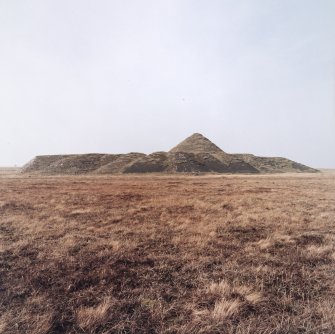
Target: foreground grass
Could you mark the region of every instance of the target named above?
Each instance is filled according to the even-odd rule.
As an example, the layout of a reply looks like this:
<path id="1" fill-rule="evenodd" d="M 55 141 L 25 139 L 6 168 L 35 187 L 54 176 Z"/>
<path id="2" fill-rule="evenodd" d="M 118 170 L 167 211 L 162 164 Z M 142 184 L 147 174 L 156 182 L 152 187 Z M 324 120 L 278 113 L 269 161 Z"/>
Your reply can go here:
<path id="1" fill-rule="evenodd" d="M 335 245 L 335 174 L 323 174 L 270 176 L 170 177 L 149 176 L 137 177 L 0 177 L 0 333 L 6 333 L 273 333 L 335 333 Z"/>

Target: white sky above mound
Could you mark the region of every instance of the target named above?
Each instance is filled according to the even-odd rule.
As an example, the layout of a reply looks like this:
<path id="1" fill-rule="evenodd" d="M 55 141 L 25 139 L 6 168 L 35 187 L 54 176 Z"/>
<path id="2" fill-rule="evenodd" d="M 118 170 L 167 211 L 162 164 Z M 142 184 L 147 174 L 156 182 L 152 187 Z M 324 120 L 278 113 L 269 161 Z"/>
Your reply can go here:
<path id="1" fill-rule="evenodd" d="M 168 150 L 194 132 L 200 132 L 224 150 L 231 153 L 251 153 L 264 156 L 283 156 L 314 167 L 335 167 L 335 1 L 331 0 L 261 0 L 193 0 L 139 1 L 29 0 L 0 1 L 0 165 L 21 165 L 36 155 L 47 154 L 100 152 L 111 153 L 123 153 L 134 151 L 149 153 L 159 150 Z"/>

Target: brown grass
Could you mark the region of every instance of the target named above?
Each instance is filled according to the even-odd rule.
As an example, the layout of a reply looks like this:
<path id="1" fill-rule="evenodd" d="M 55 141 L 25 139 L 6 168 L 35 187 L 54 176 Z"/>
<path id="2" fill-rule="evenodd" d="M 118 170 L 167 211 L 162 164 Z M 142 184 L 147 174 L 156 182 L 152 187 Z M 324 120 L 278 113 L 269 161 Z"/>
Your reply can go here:
<path id="1" fill-rule="evenodd" d="M 0 176 L 0 333 L 241 333 L 335 333 L 335 174 L 327 172 L 318 174 L 247 176 L 166 176 L 56 177 Z"/>

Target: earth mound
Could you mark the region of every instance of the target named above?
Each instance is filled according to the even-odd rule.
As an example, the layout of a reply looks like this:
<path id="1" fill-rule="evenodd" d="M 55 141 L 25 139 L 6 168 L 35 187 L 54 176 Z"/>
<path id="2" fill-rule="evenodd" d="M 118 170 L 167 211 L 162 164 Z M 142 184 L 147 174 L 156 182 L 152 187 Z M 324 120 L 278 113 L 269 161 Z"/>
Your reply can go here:
<path id="1" fill-rule="evenodd" d="M 285 158 L 279 157 L 261 157 L 250 154 L 233 154 L 238 157 L 239 157 L 245 161 L 253 166 L 262 173 L 277 173 L 298 172 L 318 172 L 318 170 Z"/>
<path id="2" fill-rule="evenodd" d="M 167 152 L 155 152 L 147 155 L 142 153 L 114 154 L 99 154 L 95 153 L 87 154 L 55 155 L 38 156 L 21 168 L 21 173 L 34 173 L 51 175 L 60 174 L 76 175 L 79 174 L 107 174 L 130 173 L 272 173 L 295 172 L 317 172 L 317 170 L 290 160 L 285 158 L 276 158 L 258 157 L 251 154 L 228 154 L 205 137 L 199 133 L 195 133 Z"/>
<path id="3" fill-rule="evenodd" d="M 99 174 L 100 174 L 123 173 L 127 167 L 128 165 L 137 160 L 146 156 L 145 154 L 141 153 L 137 153 L 131 152 L 133 153 L 123 154 L 119 154 L 115 155 L 113 159 L 108 163 L 103 165 L 94 171 L 94 173 Z"/>
<path id="4" fill-rule="evenodd" d="M 189 137 L 184 140 L 176 146 L 169 151 L 169 152 L 173 153 L 180 152 L 204 153 L 210 153 L 208 154 L 218 153 L 222 153 L 223 151 L 217 146 L 208 139 L 202 135 L 198 133 L 194 133 Z"/>

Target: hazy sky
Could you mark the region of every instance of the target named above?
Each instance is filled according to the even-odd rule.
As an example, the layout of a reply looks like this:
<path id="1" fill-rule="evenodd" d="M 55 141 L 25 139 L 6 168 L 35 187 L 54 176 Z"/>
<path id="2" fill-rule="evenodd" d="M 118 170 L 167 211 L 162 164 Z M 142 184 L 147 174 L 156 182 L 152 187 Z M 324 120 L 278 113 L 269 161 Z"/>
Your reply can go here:
<path id="1" fill-rule="evenodd" d="M 134 151 L 149 153 L 159 150 L 167 150 L 194 132 L 202 133 L 227 152 L 245 152 L 268 156 L 283 156 L 316 167 L 335 167 L 335 0 L 329 0 L 131 0 L 20 0 L 0 0 L 0 165 L 20 165 L 39 154 L 101 152 L 106 153 L 123 153 Z"/>

